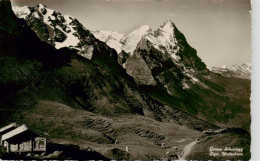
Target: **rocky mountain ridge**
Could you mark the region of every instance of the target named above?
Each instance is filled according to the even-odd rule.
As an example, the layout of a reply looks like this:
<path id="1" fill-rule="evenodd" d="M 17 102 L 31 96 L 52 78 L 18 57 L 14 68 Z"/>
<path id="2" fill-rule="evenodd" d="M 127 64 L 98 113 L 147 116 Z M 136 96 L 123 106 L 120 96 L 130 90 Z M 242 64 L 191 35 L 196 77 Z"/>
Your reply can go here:
<path id="1" fill-rule="evenodd" d="M 101 31 L 92 31 L 93 35 L 98 39 L 106 43 L 110 47 L 115 49 L 118 54 L 118 61 L 126 70 L 129 75 L 133 77 L 138 84 L 145 85 L 156 85 L 155 77 L 152 75 L 151 68 L 147 63 L 143 63 L 139 61 L 141 68 L 137 67 L 135 61 L 133 65 L 133 57 L 135 50 L 138 50 L 139 44 L 145 44 L 141 42 L 147 41 L 152 47 L 163 55 L 170 56 L 169 60 L 178 66 L 178 68 L 183 68 L 182 73 L 187 79 L 182 81 L 183 88 L 189 88 L 189 82 L 193 84 L 199 81 L 195 74 L 196 66 L 201 64 L 205 70 L 207 70 L 205 64 L 198 58 L 196 54 L 192 57 L 194 63 L 188 59 L 189 54 L 181 54 L 186 50 L 183 44 L 177 42 L 185 42 L 185 36 L 177 40 L 176 35 L 180 33 L 172 21 L 168 20 L 158 29 L 154 31 L 147 25 L 139 27 L 139 28 L 126 35 L 119 34 L 115 32 Z M 42 40 L 54 46 L 58 49 L 62 47 L 68 47 L 80 50 L 79 53 L 89 59 L 91 59 L 93 55 L 93 47 L 88 39 L 95 41 L 91 34 L 86 35 L 85 32 L 90 32 L 81 25 L 76 19 L 69 16 L 64 16 L 59 12 L 52 10 L 41 4 L 34 7 L 12 7 L 18 17 L 26 20 L 29 27 L 31 27 Z M 153 60 L 160 64 L 160 60 Z"/>
<path id="2" fill-rule="evenodd" d="M 216 126 L 208 123 L 178 109 L 172 109 L 153 99 L 148 95 L 144 93 L 135 85 L 133 80 L 128 76 L 120 65 L 116 62 L 116 55 L 113 57 L 115 50 L 110 49 L 106 44 L 95 39 L 90 41 L 94 47 L 93 54 L 91 61 L 77 54 L 77 50 L 73 50 L 65 47 L 57 50 L 47 42 L 41 41 L 41 37 L 38 37 L 37 32 L 33 32 L 23 19 L 16 18 L 10 7 L 8 0 L 5 3 L 9 8 L 10 16 L 5 19 L 1 19 L 0 23 L 11 22 L 14 26 L 14 30 L 4 26 L 1 30 L 0 44 L 1 54 L 1 70 L 0 74 L 3 76 L 0 80 L 1 94 L 0 102 L 6 106 L 18 106 L 15 108 L 30 107 L 42 99 L 58 101 L 76 108 L 80 108 L 91 112 L 109 116 L 129 114 L 136 114 L 153 118 L 158 121 L 162 121 L 175 116 L 178 113 L 180 124 L 186 124 L 191 128 L 199 130 L 206 128 L 219 128 Z M 198 127 L 195 123 L 184 123 L 183 117 L 190 116 L 192 120 L 202 122 Z M 22 101 L 28 99 L 28 104 Z M 28 94 L 30 98 L 25 98 Z M 178 111 L 173 113 L 173 110 Z M 3 10 L 7 10 L 5 7 Z"/>
<path id="3" fill-rule="evenodd" d="M 85 28 L 75 19 L 72 20 L 78 23 L 73 28 L 77 33 L 72 35 L 78 35 L 81 44 L 75 47 L 69 46 L 71 49 L 75 49 L 79 54 L 104 67 L 109 69 L 120 70 L 125 77 L 131 76 L 135 83 L 141 91 L 158 101 L 173 108 L 178 108 L 204 120 L 219 124 L 231 120 L 232 124 L 249 127 L 246 121 L 239 121 L 233 117 L 244 113 L 242 111 L 247 113 L 250 106 L 248 94 L 250 86 L 246 85 L 240 90 L 246 93 L 245 99 L 241 105 L 236 103 L 240 96 L 227 86 L 226 81 L 230 81 L 208 70 L 204 62 L 198 56 L 196 50 L 189 45 L 183 33 L 181 33 L 173 22 L 169 20 L 156 30 L 152 31 L 149 26 L 143 26 L 125 36 L 114 32 L 109 32 L 91 31 Z M 20 12 L 15 12 L 18 17 L 25 19 L 28 25 L 35 33 L 46 32 L 38 28 L 38 24 L 44 26 L 48 26 L 42 18 L 38 18 L 33 13 L 38 12 L 39 8 L 42 4 L 32 8 L 32 12 L 26 16 L 21 16 Z M 66 33 L 66 29 L 71 27 L 60 27 L 65 24 L 61 17 L 66 17 L 54 10 L 52 13 L 58 13 L 53 21 L 51 15 L 47 16 L 48 22 L 54 28 L 61 28 L 63 33 Z M 239 84 L 240 80 L 234 80 L 232 86 L 242 88 Z M 55 44 L 53 44 L 37 34 L 43 41 L 55 46 Z M 230 115 L 230 109 L 232 112 L 232 118 Z M 50 40 L 56 42 L 56 40 L 52 39 Z M 120 63 L 121 67 L 117 67 Z M 59 35 L 58 32 L 54 35 Z M 244 83 L 247 84 L 246 80 Z M 38 23 L 33 23 L 35 21 Z M 80 47 L 85 46 L 85 48 Z"/>
<path id="4" fill-rule="evenodd" d="M 218 73 L 224 76 L 229 77 L 234 77 L 238 78 L 247 79 L 251 80 L 251 74 L 252 72 L 251 67 L 251 63 L 243 63 L 245 64 L 237 65 L 238 64 L 233 65 L 230 67 L 228 67 L 224 65 L 221 67 L 212 67 L 211 71 L 215 73 Z"/>
<path id="5" fill-rule="evenodd" d="M 79 54 L 89 59 L 92 59 L 94 47 L 91 45 L 96 40 L 95 37 L 86 30 L 84 26 L 76 19 L 72 17 L 67 15 L 63 15 L 57 11 L 47 8 L 44 4 L 39 4 L 34 7 L 30 7 L 26 6 L 22 7 L 13 6 L 13 9 L 17 17 L 21 18 L 26 20 L 28 26 L 32 28 L 40 39 L 52 45 L 57 49 L 66 47 L 77 50 Z"/>
<path id="6" fill-rule="evenodd" d="M 183 34 L 174 28 L 175 37 L 180 48 L 176 54 L 181 58 L 179 62 L 175 61 L 167 49 L 163 48 L 158 49 L 148 40 L 144 38 L 139 42 L 132 56 L 127 58 L 126 69 L 128 70 L 139 64 L 140 71 L 145 67 L 150 72 L 142 72 L 138 75 L 138 70 L 134 69 L 133 80 L 118 63 L 118 54 L 106 44 L 98 40 L 88 31 L 77 25 L 85 45 L 92 48 L 90 60 L 78 53 L 84 51 L 80 46 L 56 49 L 51 41 L 58 43 L 54 38 L 44 41 L 44 30 L 47 25 L 42 22 L 43 17 L 30 21 L 17 18 L 11 8 L 10 0 L 0 0 L 0 7 L 0 126 L 11 122 L 24 123 L 36 132 L 41 134 L 60 146 L 61 155 L 53 159 L 92 159 L 91 155 L 93 150 L 101 154 L 96 157 L 122 160 L 126 159 L 141 160 L 150 160 L 166 158 L 173 159 L 182 158 L 181 150 L 200 137 L 205 137 L 204 131 L 217 131 L 221 128 L 213 123 L 226 127 L 239 127 L 247 130 L 246 135 L 250 124 L 250 116 L 248 108 L 250 91 L 250 80 L 228 78 L 208 71 L 196 55 L 196 50 L 189 46 Z M 230 146 L 238 147 L 242 145 L 247 153 L 243 156 L 235 159 L 248 160 L 250 156 L 250 135 L 241 136 L 234 133 L 220 135 L 225 138 L 233 138 Z M 215 134 L 198 145 L 204 146 L 209 143 L 223 146 L 224 139 L 218 140 L 220 134 Z M 144 73 L 153 78 L 157 85 L 146 85 L 145 81 L 138 84 L 138 76 Z M 208 148 L 202 147 L 203 151 L 192 155 L 208 156 Z M 56 19 L 52 31 L 62 26 Z M 183 89 L 182 80 L 187 80 L 189 87 Z M 191 70 L 193 77 L 188 77 L 186 70 Z M 84 155 L 79 158 L 71 153 L 73 152 Z M 64 148 L 65 144 L 74 145 L 69 148 Z M 173 151 L 173 147 L 178 147 L 179 151 Z M 167 151 L 171 151 L 171 154 L 167 156 Z M 0 148 L 0 158 L 2 153 Z"/>
<path id="7" fill-rule="evenodd" d="M 142 37 L 143 36 L 148 33 L 151 32 L 152 32 L 152 30 L 149 26 L 145 25 L 134 30 L 128 34 L 126 35 L 117 33 L 117 32 L 106 31 L 98 30 L 91 31 L 95 37 L 101 41 L 106 42 L 110 47 L 115 49 L 119 55 L 122 51 L 128 54 L 132 55 L 137 45 L 140 41 Z"/>

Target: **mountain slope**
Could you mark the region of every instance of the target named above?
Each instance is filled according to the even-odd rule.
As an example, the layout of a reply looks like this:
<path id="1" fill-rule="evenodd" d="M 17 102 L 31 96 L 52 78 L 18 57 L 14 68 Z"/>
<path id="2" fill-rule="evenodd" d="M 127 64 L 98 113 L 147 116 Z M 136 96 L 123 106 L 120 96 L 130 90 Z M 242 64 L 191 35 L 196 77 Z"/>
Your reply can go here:
<path id="1" fill-rule="evenodd" d="M 137 84 L 146 91 L 149 95 L 158 100 L 173 107 L 177 107 L 186 111 L 191 114 L 200 118 L 220 125 L 224 125 L 242 127 L 249 130 L 250 118 L 250 81 L 233 78 L 224 78 L 209 71 L 206 66 L 197 55 L 195 50 L 188 44 L 184 36 L 171 21 L 167 21 L 167 22 L 152 34 L 152 33 L 146 35 L 142 39 L 134 52 L 133 56 L 128 58 L 125 65 L 127 73 L 132 76 Z M 240 85 L 244 83 L 244 87 Z M 236 92 L 239 88 L 240 92 Z M 245 118 L 242 120 L 238 118 Z"/>
<path id="2" fill-rule="evenodd" d="M 115 52 L 98 40 L 92 44 L 95 47 L 93 51 L 94 55 L 91 61 L 77 54 L 77 51 L 64 48 L 57 50 L 46 42 L 41 41 L 33 31 L 26 25 L 24 20 L 18 19 L 14 15 L 0 21 L 11 21 L 15 24 L 15 29 L 11 31 L 7 28 L 1 29 L 1 72 L 0 86 L 1 88 L 1 106 L 23 110 L 34 106 L 38 102 L 42 100 L 49 100 L 59 102 L 77 108 L 108 116 L 115 116 L 127 114 L 136 114 L 149 117 L 159 121 L 167 120 L 168 115 L 176 115 L 170 111 L 174 109 L 166 110 L 169 108 L 140 91 L 133 81 L 116 61 L 116 57 L 109 57 Z M 201 130 L 211 128 L 218 128 L 218 127 L 196 118 L 182 111 L 175 109 L 178 114 L 180 120 L 184 117 L 190 117 L 194 122 L 185 123 L 179 122 L 192 128 Z M 10 7 L 6 9 L 12 10 L 8 1 L 3 1 Z M 16 34 L 12 32 L 20 31 Z"/>
<path id="3" fill-rule="evenodd" d="M 136 89 L 130 77 L 125 74 L 122 68 L 116 61 L 116 57 L 107 58 L 115 52 L 108 48 L 105 44 L 98 41 L 93 43 L 94 48 L 93 53 L 94 53 L 93 62 L 91 62 L 78 55 L 75 51 L 64 48 L 56 51 L 53 47 L 42 41 L 29 29 L 23 20 L 17 19 L 14 15 L 1 20 L 3 24 L 7 21 L 15 24 L 14 30 L 5 27 L 1 29 L 1 39 L 0 43 L 1 55 L 1 105 L 6 107 L 25 108 L 31 107 L 38 101 L 42 99 L 49 99 L 68 104 L 76 108 L 82 108 L 90 111 L 108 115 L 115 114 L 133 113 L 144 115 L 143 108 L 149 106 L 148 113 L 151 110 L 155 117 L 160 120 L 161 116 L 156 110 L 160 111 L 159 107 L 163 106 L 145 96 Z M 1 3 L 9 3 L 5 1 Z M 108 64 L 111 68 L 107 68 Z M 153 104 L 151 107 L 149 104 Z"/>
<path id="4" fill-rule="evenodd" d="M 70 48 L 75 48 L 84 56 L 101 65 L 115 71 L 120 70 L 120 75 L 124 75 L 125 78 L 131 80 L 127 74 L 132 77 L 140 90 L 154 99 L 167 105 L 173 108 L 177 108 L 187 112 L 192 115 L 204 120 L 221 125 L 241 127 L 249 130 L 250 118 L 250 81 L 235 79 L 230 80 L 215 74 L 208 70 L 205 64 L 198 56 L 196 50 L 189 45 L 183 33 L 180 32 L 172 21 L 168 20 L 160 27 L 153 32 L 148 26 L 143 26 L 124 36 L 115 32 L 101 31 L 90 31 L 84 28 L 80 23 L 76 23 L 74 35 L 79 35 L 81 44 L 87 44 L 87 51 L 79 46 L 76 47 L 70 46 Z M 15 9 L 17 16 L 25 19 L 30 27 L 37 33 L 39 32 L 36 24 L 32 25 L 34 21 L 29 18 L 40 19 L 40 24 L 47 25 L 42 18 L 35 17 L 35 12 L 39 10 L 39 7 L 44 5 L 39 5 L 32 8 L 32 12 L 29 15 L 25 16 Z M 47 17 L 52 26 L 59 28 L 65 24 L 60 17 L 67 17 L 54 10 L 53 13 L 57 13 L 58 16 L 52 15 L 56 19 L 50 20 L 51 16 Z M 65 29 L 70 28 L 72 24 L 67 24 L 62 29 L 63 33 L 66 33 Z M 118 67 L 116 61 L 126 70 L 127 75 L 122 68 Z M 238 118 L 245 115 L 245 121 Z M 246 84 L 242 88 L 239 83 Z M 238 88 L 242 92 L 236 93 Z M 110 49 L 110 47 L 114 48 L 117 50 Z M 78 22 L 75 18 L 73 21 Z M 47 41 L 42 38 L 43 41 Z"/>
<path id="5" fill-rule="evenodd" d="M 0 126 L 15 121 L 19 123 L 25 123 L 34 131 L 47 137 L 54 143 L 76 145 L 84 151 L 93 149 L 101 153 L 100 158 L 121 159 L 142 159 L 146 160 L 166 158 L 177 159 L 180 151 L 172 156 L 166 156 L 166 150 L 172 150 L 173 145 L 181 149 L 190 142 L 203 135 L 202 130 L 211 131 L 220 130 L 218 126 L 209 123 L 193 116 L 183 110 L 189 106 L 178 106 L 185 102 L 184 97 L 192 108 L 200 110 L 195 101 L 201 103 L 206 95 L 213 96 L 211 100 L 206 100 L 217 106 L 221 100 L 214 98 L 214 92 L 219 91 L 222 95 L 226 94 L 223 89 L 229 80 L 219 75 L 211 73 L 204 77 L 209 77 L 216 84 L 206 84 L 215 90 L 201 91 L 201 85 L 195 83 L 196 78 L 189 78 L 192 90 L 186 93 L 182 93 L 182 86 L 176 81 L 169 77 L 176 90 L 174 94 L 181 96 L 176 98 L 159 88 L 163 93 L 154 94 L 148 90 L 157 90 L 157 86 L 137 86 L 117 62 L 117 56 L 115 50 L 110 49 L 106 44 L 99 41 L 85 31 L 85 37 L 93 48 L 93 55 L 91 61 L 79 55 L 77 50 L 62 48 L 57 50 L 47 42 L 39 40 L 38 35 L 29 28 L 23 19 L 17 19 L 12 11 L 9 0 L 1 0 L 0 5 L 0 13 L 8 13 L 8 17 L 0 16 L 0 41 Z M 178 69 L 177 65 L 172 63 L 172 58 L 167 52 L 162 56 L 162 52 L 153 47 L 146 48 L 150 42 L 144 41 L 133 54 L 133 58 L 139 53 L 140 57 L 152 71 L 152 76 L 159 75 L 162 69 L 151 68 L 151 63 L 145 59 L 145 54 L 151 54 L 151 60 L 161 59 L 167 72 L 177 72 L 182 76 L 182 68 Z M 243 95 L 247 99 L 247 93 L 242 88 L 248 88 L 246 80 L 232 79 L 236 83 L 240 84 L 240 88 L 232 89 L 236 94 L 230 98 L 240 99 L 239 105 L 248 103 L 239 98 Z M 211 107 L 204 113 L 216 117 L 222 117 L 223 112 L 221 108 Z M 196 68 L 197 72 L 204 74 L 204 68 L 200 68 L 198 64 L 186 64 Z M 175 104 L 165 105 L 155 100 L 151 96 L 163 102 L 167 102 L 166 98 L 170 98 Z M 75 155 L 69 156 L 57 159 L 78 159 Z M 245 115 L 243 122 L 247 122 L 247 111 L 239 111 Z M 204 83 L 207 79 L 198 74 L 199 80 Z M 234 117 L 240 117 L 239 113 L 231 111 Z M 71 150 L 75 150 L 75 147 L 66 151 L 71 155 Z M 84 159 L 93 159 L 87 154 Z M 192 61 L 194 53 L 188 58 Z M 234 126 L 231 122 L 225 126 Z M 162 148 L 162 143 L 166 143 L 166 147 Z M 129 146 L 129 152 L 126 152 L 125 148 Z M 150 89 L 141 91 L 146 87 Z M 200 96 L 196 95 L 196 89 Z M 114 144 L 117 139 L 118 145 Z M 153 56 L 158 53 L 158 57 Z M 183 79 L 176 76 L 174 78 Z M 161 83 L 156 79 L 156 83 Z M 240 122 L 237 126 L 241 126 Z"/>
<path id="6" fill-rule="evenodd" d="M 34 131 L 46 137 L 55 144 L 65 144 L 80 145 L 80 148 L 86 149 L 89 146 L 102 154 L 100 158 L 104 155 L 112 159 L 122 157 L 117 152 L 116 148 L 125 153 L 124 148 L 130 144 L 129 141 L 138 140 L 129 147 L 133 148 L 130 153 L 131 158 L 141 158 L 148 159 L 151 157 L 160 158 L 165 156 L 164 150 L 159 146 L 160 142 L 169 140 L 173 141 L 178 141 L 178 137 L 188 136 L 190 133 L 194 133 L 194 138 L 202 135 L 201 130 L 220 128 L 191 116 L 177 109 L 173 110 L 152 99 L 138 90 L 132 80 L 123 75 L 122 70 L 111 69 L 101 63 L 99 58 L 95 58 L 92 62 L 77 54 L 77 51 L 71 50 L 64 48 L 57 50 L 55 48 L 39 39 L 34 32 L 29 29 L 24 21 L 16 18 L 13 13 L 12 16 L 1 19 L 1 23 L 8 21 L 15 24 L 13 29 L 2 27 L 0 31 L 0 65 L 0 104 L 1 126 L 14 121 L 18 123 L 24 123 Z M 172 140 L 172 135 L 166 131 L 162 134 L 158 128 L 158 124 L 165 125 L 161 128 L 181 130 L 176 133 L 177 138 Z M 76 155 L 71 156 L 64 150 L 60 159 L 77 159 Z M 10 1 L 0 2 L 0 10 L 2 11 L 8 8 L 1 8 L 3 3 L 10 7 Z M 105 49 L 106 44 L 102 44 L 96 48 L 102 49 L 103 53 L 111 51 Z M 112 64 L 117 62 L 112 59 L 107 61 L 116 68 L 121 68 L 120 65 Z M 130 122 L 137 119 L 141 121 L 138 127 Z M 115 140 L 120 140 L 120 145 L 113 147 Z M 181 148 L 188 141 L 177 144 Z M 91 160 L 92 156 L 85 156 L 84 160 L 90 158 Z M 147 149 L 140 154 L 139 151 L 145 148 Z M 126 123 L 120 127 L 120 122 Z M 148 151 L 153 147 L 153 153 Z M 94 50 L 95 54 L 102 54 Z M 190 117 L 189 123 L 185 120 Z M 127 136 L 130 138 L 122 140 Z M 149 153 L 154 156 L 148 156 Z"/>

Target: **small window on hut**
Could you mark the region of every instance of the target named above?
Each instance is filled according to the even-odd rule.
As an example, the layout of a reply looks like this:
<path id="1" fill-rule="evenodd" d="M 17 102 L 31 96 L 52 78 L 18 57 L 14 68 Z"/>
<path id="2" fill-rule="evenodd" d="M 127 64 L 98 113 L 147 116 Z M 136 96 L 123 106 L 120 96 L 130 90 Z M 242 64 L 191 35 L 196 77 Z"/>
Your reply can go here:
<path id="1" fill-rule="evenodd" d="M 44 148 L 45 146 L 45 145 L 44 141 L 40 141 L 39 144 L 39 148 Z"/>

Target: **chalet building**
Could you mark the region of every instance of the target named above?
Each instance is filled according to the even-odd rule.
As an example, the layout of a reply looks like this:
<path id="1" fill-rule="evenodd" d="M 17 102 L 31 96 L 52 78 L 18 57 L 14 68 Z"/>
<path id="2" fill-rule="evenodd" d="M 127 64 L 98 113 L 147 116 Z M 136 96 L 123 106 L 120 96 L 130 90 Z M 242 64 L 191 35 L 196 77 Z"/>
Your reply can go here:
<path id="1" fill-rule="evenodd" d="M 2 145 L 3 147 L 3 141 L 2 143 L 1 137 L 2 135 L 7 133 L 17 128 L 17 124 L 15 123 L 13 123 L 0 129 L 0 147 Z"/>
<path id="2" fill-rule="evenodd" d="M 29 130 L 27 126 L 25 125 L 23 125 L 19 127 L 7 132 L 7 133 L 2 134 L 1 141 L 1 145 L 7 148 L 7 152 L 29 153 L 46 152 L 46 145 L 47 143 L 46 138 L 42 137 L 41 137 L 37 134 Z M 12 127 L 9 125 L 1 129 L 7 128 L 6 129 Z"/>

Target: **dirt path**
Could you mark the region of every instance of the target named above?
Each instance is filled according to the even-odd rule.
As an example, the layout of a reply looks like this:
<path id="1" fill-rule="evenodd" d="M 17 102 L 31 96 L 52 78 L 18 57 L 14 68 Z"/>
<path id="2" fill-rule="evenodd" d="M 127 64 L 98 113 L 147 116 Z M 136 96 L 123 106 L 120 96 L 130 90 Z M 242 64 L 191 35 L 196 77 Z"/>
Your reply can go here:
<path id="1" fill-rule="evenodd" d="M 191 151 L 193 147 L 196 143 L 196 141 L 194 141 L 184 147 L 183 151 L 183 155 L 178 159 L 180 160 L 185 160 L 185 158 Z"/>

